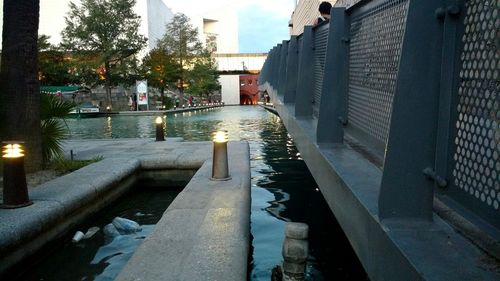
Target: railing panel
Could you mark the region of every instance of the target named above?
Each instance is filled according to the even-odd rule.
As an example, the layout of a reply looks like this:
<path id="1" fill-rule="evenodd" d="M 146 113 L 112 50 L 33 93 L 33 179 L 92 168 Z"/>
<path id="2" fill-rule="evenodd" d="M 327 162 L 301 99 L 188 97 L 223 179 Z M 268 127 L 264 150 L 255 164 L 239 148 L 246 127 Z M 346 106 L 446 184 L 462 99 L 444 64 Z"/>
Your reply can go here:
<path id="1" fill-rule="evenodd" d="M 400 57 L 401 47 L 405 28 L 408 0 L 390 0 L 388 1 L 378 1 L 383 3 L 360 13 L 354 10 L 351 16 L 349 68 L 348 129 L 356 136 L 358 132 L 360 141 L 367 141 L 378 152 L 382 153 L 386 144 L 387 140 Z"/>
<path id="2" fill-rule="evenodd" d="M 500 150 L 500 100 L 499 96 L 500 82 L 498 74 L 500 62 L 498 39 L 498 16 L 500 8 L 494 1 L 475 0 L 466 1 L 465 32 L 462 38 L 463 50 L 461 54 L 460 83 L 458 93 L 457 119 L 455 123 L 455 149 L 453 153 L 453 162 L 450 166 L 451 171 L 451 187 L 445 192 L 492 224 L 500 230 L 500 164 L 499 158 Z"/>
<path id="3" fill-rule="evenodd" d="M 301 35 L 298 39 L 298 51 L 299 57 L 302 52 L 303 44 L 303 42 L 302 44 L 303 40 L 303 36 Z"/>
<path id="4" fill-rule="evenodd" d="M 314 32 L 314 90 L 314 94 L 312 99 L 313 107 L 313 114 L 316 119 L 319 115 L 319 109 L 321 101 L 322 88 L 323 78 L 327 48 L 328 36 L 329 24 L 324 24 L 317 27 Z"/>

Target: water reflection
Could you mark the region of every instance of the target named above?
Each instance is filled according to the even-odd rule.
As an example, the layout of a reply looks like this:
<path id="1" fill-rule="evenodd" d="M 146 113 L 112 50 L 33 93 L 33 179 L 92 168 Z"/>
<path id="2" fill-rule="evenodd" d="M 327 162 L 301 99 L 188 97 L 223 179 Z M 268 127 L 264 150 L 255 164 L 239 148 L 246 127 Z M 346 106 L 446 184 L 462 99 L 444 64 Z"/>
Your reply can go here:
<path id="1" fill-rule="evenodd" d="M 211 133 L 220 129 L 229 130 L 229 140 L 247 140 L 250 146 L 252 187 L 251 224 L 253 257 L 251 263 L 250 281 L 270 280 L 271 269 L 282 261 L 281 250 L 284 234 L 284 225 L 287 221 L 306 222 L 310 228 L 310 253 L 308 269 L 308 280 L 364 280 L 366 276 L 339 226 L 324 200 L 290 136 L 279 118 L 258 107 L 226 107 L 200 112 L 169 114 L 166 119 L 166 137 L 182 137 L 187 141 L 205 141 L 210 140 Z M 72 132 L 71 138 L 129 138 L 133 137 L 154 138 L 155 134 L 152 118 L 148 116 L 112 116 L 112 134 L 99 128 L 104 127 L 98 122 L 104 122 L 104 118 L 69 120 L 68 124 Z"/>

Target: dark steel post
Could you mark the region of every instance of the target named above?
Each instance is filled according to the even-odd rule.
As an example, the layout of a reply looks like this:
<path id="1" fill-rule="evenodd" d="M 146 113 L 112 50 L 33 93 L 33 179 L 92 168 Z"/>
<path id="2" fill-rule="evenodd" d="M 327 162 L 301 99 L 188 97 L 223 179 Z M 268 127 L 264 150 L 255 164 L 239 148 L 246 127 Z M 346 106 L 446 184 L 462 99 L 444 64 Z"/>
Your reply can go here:
<path id="1" fill-rule="evenodd" d="M 312 26 L 305 26 L 303 35 L 301 51 L 302 51 L 299 55 L 299 61 L 296 98 L 295 107 L 295 117 L 308 117 L 312 116 L 312 105 L 311 94 L 314 89 L 313 78 L 314 80 L 314 42 Z"/>
<path id="2" fill-rule="evenodd" d="M 278 88 L 278 83 L 279 65 L 281 49 L 281 44 L 279 44 L 275 47 L 275 51 L 273 57 L 273 63 L 271 85 L 276 91 Z"/>
<path id="3" fill-rule="evenodd" d="M 287 68 L 286 79 L 286 83 L 284 93 L 283 103 L 295 103 L 295 97 L 297 85 L 298 65 L 298 37 L 292 35 L 288 45 Z"/>
<path id="4" fill-rule="evenodd" d="M 321 100 L 319 112 L 317 131 L 317 143 L 342 143 L 344 136 L 344 127 L 347 122 L 348 79 L 349 67 L 348 59 L 349 57 L 349 38 L 348 40 L 349 28 L 348 17 L 345 12 L 345 8 L 332 8 L 328 39 L 322 88 Z"/>
<path id="5" fill-rule="evenodd" d="M 385 160 L 379 197 L 379 215 L 381 219 L 399 218 L 408 219 L 432 220 L 433 210 L 433 190 L 434 184 L 424 172 L 429 166 L 433 166 L 435 160 L 436 150 L 437 122 L 438 118 L 442 43 L 442 23 L 435 15 L 436 10 L 441 9 L 442 1 L 409 1 L 408 12 L 395 93 Z"/>
<path id="6" fill-rule="evenodd" d="M 285 40 L 282 41 L 282 46 L 280 54 L 280 58 L 279 65 L 280 65 L 278 79 L 278 95 L 282 100 L 284 95 L 286 87 L 287 81 L 287 72 L 288 70 L 287 65 L 288 49 L 289 41 Z"/>

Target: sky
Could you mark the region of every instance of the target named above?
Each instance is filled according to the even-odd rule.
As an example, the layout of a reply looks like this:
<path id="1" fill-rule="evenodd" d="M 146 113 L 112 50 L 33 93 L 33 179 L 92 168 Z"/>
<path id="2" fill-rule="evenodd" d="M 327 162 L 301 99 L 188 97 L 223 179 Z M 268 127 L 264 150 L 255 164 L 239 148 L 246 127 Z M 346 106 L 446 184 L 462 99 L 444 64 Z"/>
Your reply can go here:
<path id="1" fill-rule="evenodd" d="M 175 12 L 189 11 L 194 14 L 208 12 L 229 6 L 233 6 L 238 10 L 239 22 L 239 49 L 240 53 L 257 53 L 261 52 L 266 53 L 274 46 L 284 40 L 289 39 L 289 34 L 288 23 L 295 6 L 295 0 L 213 0 L 209 1 L 205 0 L 166 0 L 167 5 Z"/>

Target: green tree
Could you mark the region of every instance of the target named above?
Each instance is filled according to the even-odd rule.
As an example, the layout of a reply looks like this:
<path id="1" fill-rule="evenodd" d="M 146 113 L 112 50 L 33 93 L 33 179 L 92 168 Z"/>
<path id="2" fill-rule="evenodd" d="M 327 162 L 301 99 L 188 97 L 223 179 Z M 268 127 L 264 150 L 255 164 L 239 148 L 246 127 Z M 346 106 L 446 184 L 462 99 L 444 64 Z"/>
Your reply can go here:
<path id="1" fill-rule="evenodd" d="M 187 81 L 188 69 L 192 68 L 197 58 L 203 54 L 205 50 L 198 38 L 198 31 L 190 23 L 190 19 L 185 15 L 181 13 L 176 13 L 173 18 L 172 21 L 167 24 L 165 34 L 158 44 L 160 49 L 164 50 L 167 56 L 171 57 L 176 63 L 173 65 L 177 68 L 176 72 L 179 76 L 177 85 L 180 91 L 181 98 L 181 102 L 183 102 L 183 94 L 185 85 L 185 81 Z"/>
<path id="2" fill-rule="evenodd" d="M 49 36 L 43 35 L 39 35 L 38 40 L 38 76 L 41 85 L 57 85 L 80 84 L 80 80 L 78 75 L 76 75 L 76 69 L 72 59 L 48 41 Z"/>
<path id="3" fill-rule="evenodd" d="M 192 94 L 196 96 L 210 100 L 211 95 L 221 87 L 218 81 L 219 76 L 217 70 L 217 66 L 215 60 L 211 57 L 209 53 L 205 53 L 197 59 L 194 65 L 189 72 L 189 89 Z"/>
<path id="4" fill-rule="evenodd" d="M 62 32 L 63 41 L 62 46 L 71 52 L 86 53 L 90 57 L 95 56 L 95 61 L 102 66 L 96 70 L 100 78 L 97 82 L 104 83 L 107 96 L 107 104 L 112 108 L 111 99 L 111 87 L 117 85 L 120 81 L 116 79 L 116 74 L 121 68 L 119 66 L 125 59 L 141 50 L 146 42 L 146 38 L 138 33 L 140 22 L 140 17 L 132 11 L 135 4 L 135 0 L 82 0 L 80 6 L 70 1 L 70 10 L 65 18 L 66 20 L 66 26 Z"/>
<path id="5" fill-rule="evenodd" d="M 26 171 L 35 171 L 42 168 L 42 159 L 40 117 L 40 100 L 38 74 L 38 62 L 37 40 L 39 17 L 39 0 L 25 0 L 21 1 L 9 0 L 4 0 L 3 13 L 3 35 L 0 74 L 0 121 L 0 140 L 19 140 L 25 142 L 26 150 Z"/>
<path id="6" fill-rule="evenodd" d="M 159 48 L 155 48 L 148 53 L 143 60 L 143 66 L 146 79 L 147 78 L 149 86 L 159 89 L 161 94 L 161 99 L 163 103 L 164 100 L 164 90 L 176 85 L 177 80 L 181 79 L 180 74 L 180 66 L 176 60 L 163 49 Z"/>

